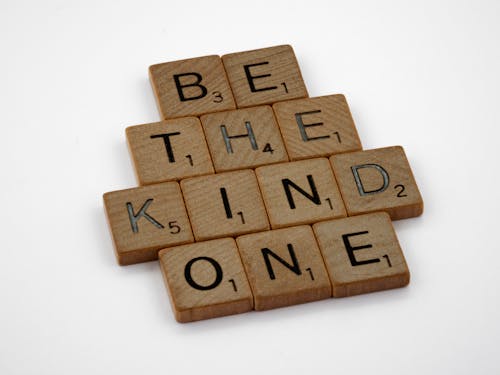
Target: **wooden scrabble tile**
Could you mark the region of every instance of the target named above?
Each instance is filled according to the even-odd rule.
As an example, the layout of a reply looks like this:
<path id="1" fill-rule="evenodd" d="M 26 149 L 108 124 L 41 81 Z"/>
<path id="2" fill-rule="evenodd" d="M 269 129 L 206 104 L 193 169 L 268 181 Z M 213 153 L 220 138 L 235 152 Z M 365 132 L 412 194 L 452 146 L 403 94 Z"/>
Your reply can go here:
<path id="1" fill-rule="evenodd" d="M 322 257 L 310 226 L 300 226 L 241 236 L 237 238 L 237 244 L 252 290 L 254 297 L 255 310 L 264 310 L 323 299 L 331 297 L 331 287 Z"/>
<path id="2" fill-rule="evenodd" d="M 157 259 L 159 250 L 166 247 L 193 242 L 193 236 L 178 182 L 168 182 L 154 185 L 105 193 L 103 197 L 105 208 L 115 247 L 115 253 L 119 264 L 124 265 L 148 261 Z"/>
<path id="3" fill-rule="evenodd" d="M 213 55 L 153 65 L 149 67 L 150 78 L 160 112 L 164 119 L 199 115 L 212 112 L 234 109 L 235 105 L 233 97 L 220 57 Z"/>
<path id="4" fill-rule="evenodd" d="M 346 212 L 337 186 L 332 171 L 326 158 L 319 158 L 260 167 L 256 169 L 257 178 L 260 186 L 272 229 L 288 226 L 318 222 L 318 221 L 346 216 Z"/>
<path id="5" fill-rule="evenodd" d="M 266 48 L 224 55 L 222 59 L 238 108 L 255 106 L 263 104 L 270 104 L 279 101 L 307 97 L 308 95 L 293 49 L 288 45 L 283 45 Z"/>
<path id="6" fill-rule="evenodd" d="M 291 160 L 296 160 L 317 157 L 328 156 L 339 153 L 362 150 L 362 146 L 344 95 L 339 94 L 312 98 L 300 99 L 277 103 L 273 107 L 281 132 L 283 136 L 288 154 Z"/>
<path id="7" fill-rule="evenodd" d="M 404 151 L 400 146 L 389 147 L 331 156 L 330 160 L 349 216 L 378 211 L 388 212 L 393 220 L 419 216 L 423 211 L 423 202 Z"/>
<path id="8" fill-rule="evenodd" d="M 270 106 L 262 106 L 209 114 L 201 117 L 201 119 L 212 158 L 217 172 L 256 167 L 262 165 L 288 161 L 287 155 L 279 129 Z"/>
<path id="9" fill-rule="evenodd" d="M 226 238 L 175 247 L 162 250 L 159 255 L 161 268 L 176 319 L 180 322 L 189 322 L 251 311 L 253 307 L 253 297 L 234 239 L 230 238 Z"/>
<path id="10" fill-rule="evenodd" d="M 406 286 L 409 282 L 410 276 L 408 268 L 390 219 L 389 215 L 384 212 L 374 213 L 318 223 L 313 226 L 332 284 L 334 297 L 342 297 Z"/>
<path id="11" fill-rule="evenodd" d="M 186 179 L 181 181 L 181 186 L 187 209 L 192 225 L 194 235 L 197 241 L 206 240 L 219 237 L 226 237 L 270 229 L 265 209 L 254 172 L 250 169 L 241 171 L 229 172 L 219 174 Z"/>
<path id="12" fill-rule="evenodd" d="M 130 151 L 135 167 L 136 175 L 140 185 L 144 185 L 214 173 L 214 171 L 202 128 L 197 117 L 186 117 L 177 119 L 129 127 L 125 130 Z"/>

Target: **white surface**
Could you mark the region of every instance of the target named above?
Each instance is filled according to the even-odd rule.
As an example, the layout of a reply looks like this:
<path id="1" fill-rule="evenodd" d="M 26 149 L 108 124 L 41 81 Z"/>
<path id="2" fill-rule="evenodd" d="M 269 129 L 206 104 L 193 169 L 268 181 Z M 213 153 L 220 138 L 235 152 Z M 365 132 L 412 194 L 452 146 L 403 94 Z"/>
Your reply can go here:
<path id="1" fill-rule="evenodd" d="M 500 302 L 499 181 L 500 72 L 500 3 L 493 1 L 353 1 L 256 1 L 248 2 L 184 1 L 132 2 L 4 1 L 0 2 L 0 71 L 1 171 L 0 374 L 66 374 L 239 373 L 297 373 L 374 374 L 500 374 Z M 424 216 L 394 223 L 413 277 L 408 288 L 343 299 L 334 299 L 266 312 L 253 313 L 183 325 L 174 321 L 157 262 L 119 268 L 116 264 L 102 206 L 103 192 L 137 186 L 123 135 L 126 126 L 159 120 L 147 74 L 149 64 L 208 54 L 222 54 L 285 43 L 294 46 L 310 95 L 346 94 L 365 149 L 399 144 L 404 146 L 426 204 Z"/>

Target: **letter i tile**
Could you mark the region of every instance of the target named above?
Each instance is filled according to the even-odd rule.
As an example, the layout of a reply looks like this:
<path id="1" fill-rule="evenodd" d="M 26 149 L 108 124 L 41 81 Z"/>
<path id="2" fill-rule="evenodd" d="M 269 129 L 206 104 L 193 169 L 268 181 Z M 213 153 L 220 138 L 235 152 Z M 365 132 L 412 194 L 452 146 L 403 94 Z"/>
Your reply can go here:
<path id="1" fill-rule="evenodd" d="M 331 156 L 330 160 L 349 216 L 379 211 L 386 211 L 393 220 L 413 217 L 421 215 L 423 211 L 423 201 L 404 151 L 400 146 L 389 147 L 349 153 Z"/>
<path id="2" fill-rule="evenodd" d="M 333 288 L 333 297 L 343 297 L 406 286 L 409 282 L 410 276 L 408 268 L 389 216 L 385 211 L 371 214 L 362 215 L 314 224 L 313 228 L 326 264 Z"/>

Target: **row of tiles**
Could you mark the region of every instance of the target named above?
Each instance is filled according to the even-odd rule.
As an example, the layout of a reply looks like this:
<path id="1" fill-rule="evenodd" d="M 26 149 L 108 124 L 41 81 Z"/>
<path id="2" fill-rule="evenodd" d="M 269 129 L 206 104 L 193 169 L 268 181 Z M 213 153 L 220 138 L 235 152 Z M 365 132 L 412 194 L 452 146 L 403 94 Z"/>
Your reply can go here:
<path id="1" fill-rule="evenodd" d="M 404 151 L 400 146 L 333 155 L 330 159 L 319 158 L 269 165 L 257 168 L 183 179 L 180 183 L 170 182 L 111 192 L 104 194 L 104 203 L 114 242 L 119 264 L 130 264 L 157 259 L 158 249 L 181 244 L 225 237 L 233 237 L 248 233 L 312 223 L 337 218 L 379 211 L 386 211 L 393 220 L 421 215 L 423 208 L 423 202 Z"/>
<path id="2" fill-rule="evenodd" d="M 197 116 L 208 113 L 274 103 L 280 101 L 307 97 L 308 95 L 293 49 L 288 44 L 261 49 L 228 54 L 221 57 L 216 55 L 206 56 L 152 65 L 149 69 L 150 78 L 155 96 L 162 118 L 166 119 L 190 116 Z"/>
<path id="3" fill-rule="evenodd" d="M 269 164 L 319 157 L 326 157 L 340 153 L 362 150 L 361 143 L 345 97 L 338 94 L 319 97 L 293 100 L 277 103 L 272 106 L 260 106 L 208 114 L 199 117 L 187 117 L 159 122 L 128 127 L 126 131 L 127 140 L 135 168 L 139 184 L 144 185 L 181 179 L 202 175 L 256 167 Z"/>
<path id="4" fill-rule="evenodd" d="M 333 297 L 343 297 L 404 286 L 409 283 L 410 274 L 388 214 L 379 212 L 347 218 L 321 222 L 310 226 L 306 225 L 240 236 L 235 239 L 225 238 L 164 249 L 159 252 L 160 263 L 176 319 L 181 323 L 256 310 L 264 310 Z"/>

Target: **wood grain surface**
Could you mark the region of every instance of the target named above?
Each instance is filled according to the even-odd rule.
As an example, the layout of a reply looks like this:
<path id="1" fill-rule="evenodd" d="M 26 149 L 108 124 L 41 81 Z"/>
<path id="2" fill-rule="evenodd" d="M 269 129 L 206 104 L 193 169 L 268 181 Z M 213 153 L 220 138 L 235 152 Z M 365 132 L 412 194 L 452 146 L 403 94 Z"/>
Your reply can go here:
<path id="1" fill-rule="evenodd" d="M 252 168 L 263 165 L 289 161 L 282 138 L 272 110 L 270 106 L 255 107 L 215 113 L 202 116 L 201 120 L 216 171 L 220 172 L 239 169 Z"/>
<path id="2" fill-rule="evenodd" d="M 161 251 L 159 255 L 161 268 L 176 319 L 180 322 L 189 322 L 251 311 L 253 307 L 253 298 L 249 284 L 246 277 L 234 239 L 226 238 L 165 249 Z"/>
<path id="3" fill-rule="evenodd" d="M 330 166 L 326 157 L 260 167 L 255 170 L 269 217 L 272 229 L 283 227 L 317 222 L 323 220 L 346 216 L 346 212 Z"/>
<path id="4" fill-rule="evenodd" d="M 340 297 L 349 296 L 405 286 L 409 283 L 410 277 L 409 271 L 389 216 L 386 212 L 374 213 L 318 223 L 313 226 L 333 287 L 333 297 Z"/>
<path id="5" fill-rule="evenodd" d="M 286 147 L 290 160 L 297 160 L 318 157 L 322 157 L 345 152 L 357 151 L 363 149 L 350 111 L 344 95 L 338 94 L 319 97 L 300 99 L 276 103 L 273 107 Z"/>
<path id="6" fill-rule="evenodd" d="M 165 247 L 193 242 L 193 236 L 178 182 L 168 182 L 149 186 L 109 192 L 103 195 L 104 204 L 115 247 L 115 253 L 119 264 L 125 265 L 153 260 L 157 259 L 159 250 Z"/>
<path id="7" fill-rule="evenodd" d="M 265 104 L 271 104 L 280 101 L 307 97 L 308 95 L 292 46 L 287 45 L 266 48 L 228 54 L 221 57 L 223 62 L 238 108 L 255 106 Z"/>
<path id="8" fill-rule="evenodd" d="M 389 147 L 343 154 L 331 156 L 330 160 L 347 210 L 349 216 L 379 211 L 387 211 L 393 220 L 408 218 L 421 215 L 423 211 L 423 201 L 404 151 L 400 146 Z"/>
<path id="9" fill-rule="evenodd" d="M 264 310 L 323 299 L 331 297 L 331 287 L 322 257 L 310 226 L 300 226 L 240 236 L 236 239 L 238 247 L 254 296 L 255 310 Z"/>
<path id="10" fill-rule="evenodd" d="M 126 128 L 126 135 L 130 153 L 134 163 L 137 179 L 140 185 L 145 185 L 214 173 L 214 169 L 201 125 L 197 117 L 188 117 L 148 124 L 134 126 Z"/>
<path id="11" fill-rule="evenodd" d="M 232 93 L 220 57 L 214 55 L 164 63 L 150 66 L 149 71 L 150 79 L 160 113 L 163 119 L 191 116 L 198 116 L 207 113 L 232 109 L 236 108 Z"/>

